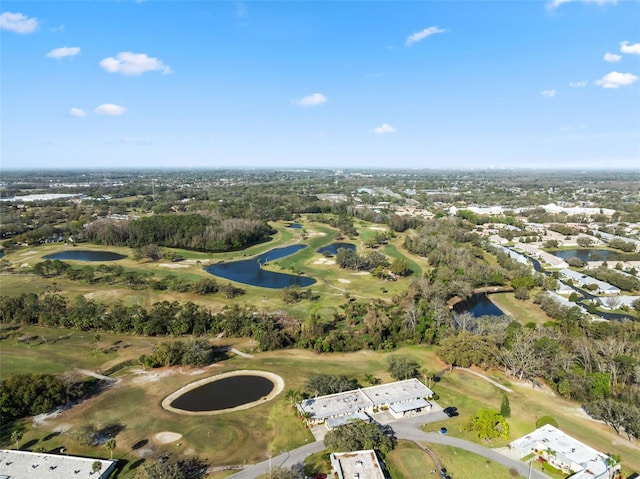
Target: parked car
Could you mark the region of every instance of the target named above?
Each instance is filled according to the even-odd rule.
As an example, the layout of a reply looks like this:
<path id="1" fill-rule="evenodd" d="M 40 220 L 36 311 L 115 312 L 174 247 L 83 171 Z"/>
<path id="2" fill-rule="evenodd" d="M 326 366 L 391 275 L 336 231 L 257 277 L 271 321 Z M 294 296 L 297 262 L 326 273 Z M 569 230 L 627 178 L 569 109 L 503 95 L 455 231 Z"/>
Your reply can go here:
<path id="1" fill-rule="evenodd" d="M 441 428 L 440 429 L 440 433 L 443 434 L 447 434 L 448 430 L 447 432 L 447 428 L 443 427 Z"/>
<path id="2" fill-rule="evenodd" d="M 447 416 L 452 417 L 458 416 L 459 414 L 457 410 L 457 407 L 451 406 L 444 409 L 443 410 L 443 411 Z"/>

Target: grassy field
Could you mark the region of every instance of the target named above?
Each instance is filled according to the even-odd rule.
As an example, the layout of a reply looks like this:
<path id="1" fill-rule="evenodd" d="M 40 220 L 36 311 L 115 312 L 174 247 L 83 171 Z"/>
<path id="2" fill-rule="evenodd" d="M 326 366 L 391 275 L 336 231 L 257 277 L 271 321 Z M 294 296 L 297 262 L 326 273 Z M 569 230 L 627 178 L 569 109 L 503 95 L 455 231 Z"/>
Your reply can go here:
<path id="1" fill-rule="evenodd" d="M 447 366 L 437 359 L 435 347 L 408 346 L 393 352 L 362 351 L 357 353 L 319 355 L 308 351 L 288 350 L 256 354 L 254 358 L 233 357 L 210 367 L 197 370 L 186 368 L 164 368 L 147 372 L 133 366 L 114 374 L 119 381 L 114 387 L 45 422 L 22 421 L 19 425 L 24 428 L 23 444 L 48 450 L 63 446 L 71 453 L 107 457 L 104 447 L 82 447 L 72 435 L 79 425 L 94 422 L 100 427 L 117 424 L 123 427 L 117 436 L 115 456 L 128 461 L 122 477 L 131 477 L 137 464 L 146 457 L 157 458 L 169 454 L 175 458 L 198 455 L 214 464 L 241 464 L 262 461 L 267 453 L 276 453 L 299 446 L 313 439 L 293 412 L 283 393 L 273 400 L 250 410 L 205 417 L 178 416 L 161 409 L 160 403 L 164 397 L 187 383 L 219 373 L 241 369 L 262 369 L 282 375 L 286 389 L 302 387 L 307 377 L 312 373 L 346 374 L 362 381 L 368 373 L 388 383 L 391 379 L 385 369 L 385 360 L 391 354 L 405 354 L 419 362 L 425 375 L 443 371 Z M 249 303 L 268 311 L 283 309 L 304 320 L 312 309 L 327 317 L 350 297 L 391 299 L 395 293 L 405 290 L 410 278 L 388 283 L 342 269 L 316 252 L 318 248 L 335 241 L 337 232 L 329 226 L 305 222 L 305 233 L 279 224 L 272 240 L 241 252 L 214 254 L 179 251 L 186 259 L 178 264 L 141 262 L 128 258 L 118 263 L 127 269 L 152 273 L 158 276 L 170 274 L 191 279 L 208 277 L 202 266 L 220 260 L 240 259 L 300 240 L 309 246 L 295 255 L 269 264 L 266 268 L 283 272 L 302 272 L 319 280 L 311 289 L 319 296 L 318 300 L 284 305 L 277 290 L 240 285 L 247 293 L 231 301 L 218 295 L 207 297 L 168 291 L 135 290 L 101 284 L 95 285 L 58 278 L 49 280 L 30 275 L 4 275 L 0 277 L 1 294 L 18 294 L 27 291 L 38 293 L 54 286 L 72 297 L 81 294 L 99 301 L 146 305 L 163 300 L 193 301 L 217 311 L 230 302 Z M 77 368 L 103 371 L 119 363 L 151 352 L 158 339 L 102 333 L 96 343 L 94 333 L 30 327 L 2 331 L 0 345 L 0 376 L 32 372 L 59 373 Z M 552 415 L 565 432 L 601 451 L 621 455 L 624 469 L 640 471 L 640 449 L 602 424 L 587 418 L 576 403 L 554 396 L 548 391 L 515 384 L 499 372 L 491 372 L 491 378 L 513 389 L 509 395 L 512 413 L 509 419 L 512 440 L 533 430 L 537 417 Z M 451 435 L 477 441 L 463 425 L 481 407 L 499 409 L 504 392 L 480 378 L 459 370 L 445 373 L 433 389 L 440 395 L 439 405 L 459 407 L 460 416 L 428 427 L 435 431 L 445 424 Z M 469 471 L 483 471 L 483 477 L 503 478 L 504 472 L 474 455 L 442 448 L 442 460 L 451 471 L 455 471 L 453 463 L 460 465 L 454 477 L 464 479 Z M 402 444 L 390 459 L 396 477 L 420 477 L 425 470 L 419 459 L 430 460 L 419 448 Z M 536 305 L 515 300 L 510 292 L 491 296 L 499 307 L 522 323 L 542 323 L 548 320 Z M 35 264 L 45 255 L 63 249 L 61 245 L 46 245 L 10 253 L 5 257 L 18 268 Z M 381 248 L 390 258 L 404 256 L 416 273 L 428 270 L 426 261 L 405 252 L 400 235 Z M 163 431 L 179 432 L 184 437 L 171 445 L 159 443 L 153 435 Z M 217 341 L 251 352 L 256 342 L 244 339 L 225 338 Z M 362 242 L 377 232 L 367 223 L 359 222 L 358 252 L 362 253 Z M 132 256 L 129 248 L 107 248 L 112 251 Z M 29 344 L 16 339 L 25 335 L 35 337 Z M 7 431 L 4 427 L 1 444 L 8 446 Z M 79 249 L 108 249 L 99 246 L 81 245 Z M 509 441 L 498 440 L 488 446 L 505 446 Z M 145 446 L 133 449 L 144 441 Z"/>
<path id="2" fill-rule="evenodd" d="M 467 451 L 451 447 L 435 444 L 429 444 L 429 446 L 440 460 L 443 467 L 447 469 L 447 473 L 456 479 L 475 479 L 479 478 L 504 479 L 513 479 L 509 469 L 499 464 Z M 439 478 L 439 473 L 434 476 Z M 425 476 L 425 472 L 420 476 Z M 419 476 L 409 476 L 412 477 L 421 477 Z"/>
<path id="3" fill-rule="evenodd" d="M 412 479 L 426 476 L 429 477 L 429 472 L 435 469 L 435 465 L 427 453 L 415 444 L 413 442 L 400 440 L 393 451 L 387 454 L 385 461 L 392 479 Z M 429 445 L 430 449 L 433 446 Z"/>
<path id="4" fill-rule="evenodd" d="M 186 368 L 164 368 L 148 371 L 133 367 L 114 374 L 119 382 L 112 388 L 43 423 L 23 422 L 24 436 L 22 443 L 29 443 L 31 448 L 44 447 L 48 450 L 63 446 L 72 454 L 107 455 L 105 448 L 80 446 L 72 434 L 80 425 L 92 422 L 101 427 L 119 423 L 123 428 L 116 438 L 117 448 L 115 456 L 129 461 L 123 477 L 129 477 L 128 468 L 141 459 L 140 454 L 158 458 L 168 453 L 177 458 L 196 454 L 216 465 L 262 462 L 267 452 L 276 453 L 302 445 L 314 439 L 293 412 L 284 392 L 272 401 L 251 409 L 217 416 L 196 417 L 175 415 L 162 409 L 160 403 L 164 397 L 183 385 L 208 376 L 237 369 L 261 369 L 279 374 L 285 380 L 285 389 L 302 388 L 307 377 L 314 373 L 345 374 L 363 381 L 366 374 L 371 374 L 387 382 L 391 380 L 385 369 L 385 360 L 391 354 L 407 355 L 417 360 L 425 373 L 441 371 L 446 367 L 437 359 L 434 348 L 411 346 L 392 353 L 365 351 L 355 353 L 319 355 L 308 351 L 288 350 L 256 354 L 254 358 L 233 357 L 215 365 L 197 370 Z M 11 338 L 2 340 L 3 375 L 5 358 L 14 357 L 12 372 L 59 371 L 60 366 L 102 369 L 151 350 L 154 340 L 123 335 L 101 335 L 99 349 L 105 350 L 117 343 L 121 348 L 107 353 L 96 351 L 96 344 L 90 336 L 74 334 L 69 338 L 29 347 Z M 536 418 L 545 415 L 552 415 L 566 432 L 600 450 L 621 455 L 626 470 L 640 470 L 638 445 L 629 443 L 605 426 L 579 414 L 577 404 L 525 386 L 511 384 L 514 392 L 509 394 L 512 412 L 509 422 L 512 440 L 533 430 Z M 427 426 L 430 431 L 446 425 L 451 435 L 471 440 L 476 440 L 464 427 L 465 422 L 481 407 L 498 408 L 504 392 L 480 378 L 459 370 L 445 373 L 433 389 L 440 395 L 439 404 L 443 406 L 454 405 L 459 408 L 460 417 Z M 404 446 L 393 454 L 414 458 L 391 461 L 401 477 L 413 477 L 409 466 L 419 459 L 415 452 L 407 452 Z M 441 459 L 453 471 L 453 464 L 477 464 L 470 468 L 487 468 L 483 459 L 445 452 Z M 176 443 L 160 444 L 153 436 L 161 431 L 179 432 L 184 437 Z M 60 331 L 32 327 L 19 332 L 51 337 L 60 335 Z M 250 340 L 228 340 L 241 349 L 250 350 L 254 345 Z M 140 441 L 148 441 L 141 451 L 133 447 Z M 509 441 L 501 440 L 486 445 L 503 446 Z M 9 446 L 5 430 L 2 443 Z M 19 367 L 15 364 L 16 358 L 24 358 Z M 503 478 L 502 472 L 496 472 L 492 477 Z M 457 477 L 466 477 L 462 467 Z M 446 454 L 451 454 L 452 463 L 448 462 Z M 497 374 L 496 379 L 509 384 Z M 492 474 L 495 465 L 488 465 Z M 66 431 L 52 437 L 56 431 Z M 401 467 L 406 462 L 406 470 Z"/>
<path id="5" fill-rule="evenodd" d="M 513 318 L 523 325 L 531 322 L 540 325 L 552 320 L 546 314 L 538 305 L 534 304 L 532 299 L 522 301 L 514 298 L 514 293 L 497 293 L 490 296 L 491 301 L 495 303 L 504 313 Z"/>
<path id="6" fill-rule="evenodd" d="M 274 248 L 300 242 L 308 246 L 294 255 L 267 264 L 264 269 L 291 274 L 303 274 L 318 280 L 311 288 L 318 300 L 306 301 L 291 305 L 283 303 L 280 290 L 233 283 L 246 293 L 233 299 L 225 299 L 220 293 L 207 296 L 169 291 L 135 290 L 119 285 L 73 281 L 63 278 L 46 279 L 33 275 L 2 275 L 1 294 L 13 295 L 22 293 L 27 282 L 31 292 L 40 293 L 54 286 L 71 298 L 82 295 L 100 302 L 111 302 L 117 299 L 128 305 L 141 305 L 147 307 L 158 301 L 191 301 L 216 311 L 233 302 L 252 305 L 265 310 L 286 310 L 296 317 L 304 319 L 313 311 L 330 318 L 349 297 L 390 300 L 394 295 L 405 290 L 410 278 L 390 282 L 374 278 L 366 272 L 355 272 L 339 268 L 332 259 L 317 253 L 318 249 L 335 241 L 338 231 L 326 225 L 306 222 L 302 231 L 287 227 L 285 223 L 274 223 L 277 232 L 269 242 L 259 244 L 242 251 L 223 253 L 204 253 L 177 249 L 172 250 L 186 259 L 180 262 L 160 261 L 134 261 L 131 248 L 80 244 L 76 249 L 110 251 L 122 254 L 128 257 L 111 264 L 119 264 L 127 271 L 150 274 L 158 279 L 171 275 L 191 281 L 212 277 L 204 268 L 219 261 L 246 259 Z M 11 262 L 18 271 L 41 261 L 43 256 L 71 248 L 60 244 L 55 244 L 17 250 L 6 255 L 6 259 Z M 400 252 L 401 237 L 393 239 L 396 244 L 388 244 L 386 252 L 392 257 L 405 256 L 414 270 L 422 272 L 421 259 Z M 369 225 L 360 229 L 363 236 L 376 232 Z M 88 264 L 80 261 L 67 261 L 74 266 Z M 228 280 L 218 278 L 219 284 L 227 284 Z"/>

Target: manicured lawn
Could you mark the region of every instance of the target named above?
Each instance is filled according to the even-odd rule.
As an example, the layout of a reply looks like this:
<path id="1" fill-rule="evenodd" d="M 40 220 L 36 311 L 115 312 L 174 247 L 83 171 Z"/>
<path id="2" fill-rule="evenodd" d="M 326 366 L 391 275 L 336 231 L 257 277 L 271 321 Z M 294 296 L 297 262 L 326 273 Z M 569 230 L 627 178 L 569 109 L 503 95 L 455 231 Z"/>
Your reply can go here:
<path id="1" fill-rule="evenodd" d="M 391 479 L 411 479 L 425 477 L 429 477 L 429 472 L 435 469 L 435 465 L 432 461 L 428 454 L 412 442 L 400 440 L 395 449 L 388 453 L 385 459 L 385 463 L 390 473 Z"/>
<path id="2" fill-rule="evenodd" d="M 496 293 L 489 296 L 492 301 L 507 315 L 517 320 L 519 323 L 524 324 L 531 322 L 541 325 L 551 320 L 539 306 L 533 303 L 533 299 L 522 301 L 515 298 L 513 293 Z M 533 292 L 532 297 L 536 294 Z"/>
<path id="3" fill-rule="evenodd" d="M 453 478 L 458 479 L 475 479 L 479 478 L 504 479 L 514 479 L 508 468 L 467 451 L 447 446 L 435 444 L 427 444 L 431 448 L 439 459 L 442 465 Z M 414 477 L 434 477 L 424 473 L 420 476 L 411 476 Z M 434 476 L 439 478 L 439 473 Z"/>

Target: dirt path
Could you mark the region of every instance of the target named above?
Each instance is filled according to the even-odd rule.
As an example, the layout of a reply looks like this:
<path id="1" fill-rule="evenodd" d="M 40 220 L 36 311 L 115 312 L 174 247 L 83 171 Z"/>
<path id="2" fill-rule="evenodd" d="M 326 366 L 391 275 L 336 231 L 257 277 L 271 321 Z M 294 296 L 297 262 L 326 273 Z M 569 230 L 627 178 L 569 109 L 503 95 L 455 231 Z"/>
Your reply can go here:
<path id="1" fill-rule="evenodd" d="M 93 377 L 99 379 L 104 380 L 110 382 L 116 382 L 119 380 L 110 377 L 108 376 L 101 375 L 92 371 L 84 369 L 77 369 L 76 367 L 75 371 L 79 372 L 78 373 Z"/>
<path id="2" fill-rule="evenodd" d="M 241 357 L 246 358 L 253 358 L 253 355 L 251 355 L 247 353 L 245 353 L 233 347 L 228 350 L 230 351 Z"/>
<path id="3" fill-rule="evenodd" d="M 454 369 L 465 371 L 474 375 L 492 384 L 502 390 L 506 392 L 512 393 L 515 392 L 511 389 L 485 376 L 473 370 L 467 368 L 457 367 Z"/>

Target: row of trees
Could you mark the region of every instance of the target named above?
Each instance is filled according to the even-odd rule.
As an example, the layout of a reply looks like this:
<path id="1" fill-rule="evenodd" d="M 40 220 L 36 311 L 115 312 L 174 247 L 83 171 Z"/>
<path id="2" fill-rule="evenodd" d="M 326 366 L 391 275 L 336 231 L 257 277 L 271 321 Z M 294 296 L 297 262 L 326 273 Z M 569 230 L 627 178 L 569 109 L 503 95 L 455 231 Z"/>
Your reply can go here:
<path id="1" fill-rule="evenodd" d="M 173 274 L 157 276 L 150 272 L 125 270 L 121 265 L 115 265 L 101 264 L 95 267 L 90 265 L 74 266 L 59 260 L 45 260 L 34 265 L 32 269 L 33 273 L 46 278 L 62 277 L 74 281 L 82 281 L 92 284 L 122 285 L 135 290 L 148 289 L 159 291 L 170 290 L 182 293 L 191 292 L 201 295 L 209 295 L 221 292 L 227 300 L 244 294 L 244 289 L 240 288 L 229 283 L 222 285 L 217 282 L 215 278 L 205 278 L 195 281 L 191 281 Z"/>

